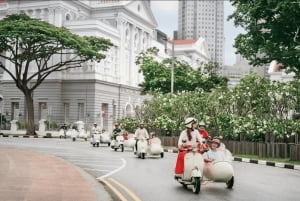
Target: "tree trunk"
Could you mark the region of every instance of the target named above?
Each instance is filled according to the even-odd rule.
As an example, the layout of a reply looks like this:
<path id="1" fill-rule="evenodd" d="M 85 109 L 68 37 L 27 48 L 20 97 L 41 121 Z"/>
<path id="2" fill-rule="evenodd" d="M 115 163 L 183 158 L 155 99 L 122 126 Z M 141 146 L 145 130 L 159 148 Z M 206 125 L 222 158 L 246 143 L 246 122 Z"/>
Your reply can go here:
<path id="1" fill-rule="evenodd" d="M 28 91 L 29 92 L 23 94 L 25 95 L 25 99 L 27 110 L 27 117 L 28 115 L 27 124 L 26 135 L 37 135 L 35 131 L 34 117 L 34 113 L 33 98 L 32 92 Z"/>

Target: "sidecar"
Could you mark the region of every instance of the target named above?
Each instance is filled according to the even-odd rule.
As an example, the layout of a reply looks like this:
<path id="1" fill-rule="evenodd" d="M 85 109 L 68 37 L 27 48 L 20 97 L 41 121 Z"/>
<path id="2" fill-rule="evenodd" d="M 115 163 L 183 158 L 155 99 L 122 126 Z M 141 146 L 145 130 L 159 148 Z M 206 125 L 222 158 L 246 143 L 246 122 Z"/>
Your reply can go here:
<path id="1" fill-rule="evenodd" d="M 131 148 L 134 152 L 134 149 L 136 142 L 134 135 L 135 134 L 127 134 L 122 136 L 124 136 L 124 147 Z"/>
<path id="2" fill-rule="evenodd" d="M 105 131 L 104 132 L 100 134 L 100 144 L 107 144 L 109 147 L 111 143 L 111 136 L 109 132 Z"/>
<path id="3" fill-rule="evenodd" d="M 226 183 L 227 188 L 230 189 L 233 187 L 234 183 L 234 170 L 232 164 L 232 156 L 230 152 L 230 151 L 226 150 L 228 149 L 224 150 L 224 151 L 226 155 L 224 156 L 226 156 L 224 160 L 218 160 L 211 162 L 206 162 L 204 168 L 204 172 L 203 170 L 204 175 L 208 180 L 216 182 L 221 182 Z"/>
<path id="4" fill-rule="evenodd" d="M 152 156 L 160 156 L 162 159 L 164 156 L 164 152 L 163 148 L 161 144 L 161 140 L 160 139 L 156 137 L 157 138 L 150 139 L 150 143 L 148 147 L 147 148 L 147 155 Z"/>

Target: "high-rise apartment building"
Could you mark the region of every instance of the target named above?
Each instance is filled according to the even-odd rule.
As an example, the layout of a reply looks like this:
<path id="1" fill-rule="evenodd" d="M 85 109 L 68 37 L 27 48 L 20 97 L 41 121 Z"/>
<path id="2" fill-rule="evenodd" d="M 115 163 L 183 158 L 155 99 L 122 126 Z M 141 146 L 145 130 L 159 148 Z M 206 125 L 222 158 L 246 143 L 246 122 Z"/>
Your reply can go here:
<path id="1" fill-rule="evenodd" d="M 178 17 L 178 26 L 177 39 L 196 39 L 200 37 L 205 38 L 208 48 L 208 52 L 210 53 L 211 60 L 219 63 L 222 68 L 224 58 L 223 60 L 224 50 L 224 2 L 217 0 L 179 0 Z"/>

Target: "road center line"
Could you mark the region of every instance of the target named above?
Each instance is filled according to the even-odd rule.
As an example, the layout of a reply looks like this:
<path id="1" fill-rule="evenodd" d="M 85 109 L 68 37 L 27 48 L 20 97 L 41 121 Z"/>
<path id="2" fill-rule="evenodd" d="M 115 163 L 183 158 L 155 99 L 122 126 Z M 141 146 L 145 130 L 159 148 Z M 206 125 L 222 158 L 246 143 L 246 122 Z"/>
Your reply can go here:
<path id="1" fill-rule="evenodd" d="M 120 200 L 121 201 L 127 201 L 127 199 L 115 188 L 107 181 L 105 179 L 101 179 L 97 178 L 98 180 L 106 185 L 117 195 Z"/>
<path id="2" fill-rule="evenodd" d="M 112 178 L 107 179 L 114 183 L 120 187 L 132 197 L 134 201 L 141 201 L 141 199 L 134 193 L 125 186 L 119 182 Z"/>

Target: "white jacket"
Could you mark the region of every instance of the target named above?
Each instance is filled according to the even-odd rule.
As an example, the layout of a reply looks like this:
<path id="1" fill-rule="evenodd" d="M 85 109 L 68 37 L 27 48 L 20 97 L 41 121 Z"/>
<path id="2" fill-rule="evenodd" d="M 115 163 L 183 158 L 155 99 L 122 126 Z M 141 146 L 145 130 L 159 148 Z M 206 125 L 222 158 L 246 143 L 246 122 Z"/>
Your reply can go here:
<path id="1" fill-rule="evenodd" d="M 197 129 L 195 129 L 195 130 L 191 132 L 192 138 L 193 139 L 189 140 L 188 141 L 187 130 L 183 130 L 180 135 L 178 142 L 178 148 L 181 148 L 182 143 L 183 145 L 183 140 L 185 140 L 187 145 L 196 146 L 197 144 L 197 140 L 200 143 L 202 143 L 203 139 L 201 135 Z"/>

